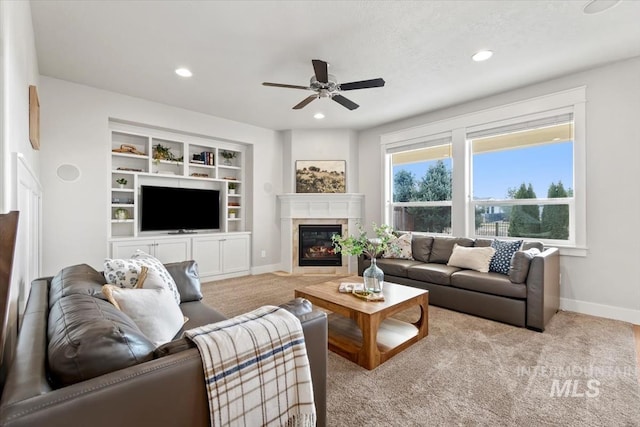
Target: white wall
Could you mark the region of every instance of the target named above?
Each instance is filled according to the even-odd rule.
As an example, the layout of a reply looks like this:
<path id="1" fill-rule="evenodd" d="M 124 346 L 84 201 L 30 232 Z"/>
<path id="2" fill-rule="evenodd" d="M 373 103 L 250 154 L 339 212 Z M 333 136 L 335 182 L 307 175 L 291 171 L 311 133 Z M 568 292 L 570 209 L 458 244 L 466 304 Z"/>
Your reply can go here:
<path id="1" fill-rule="evenodd" d="M 39 85 L 39 75 L 34 40 L 30 6 L 29 2 L 13 2 L 1 1 L 0 6 L 0 81 L 2 85 L 1 93 L 2 99 L 0 109 L 0 213 L 21 208 L 18 235 L 14 258 L 14 267 L 9 292 L 7 335 L 7 344 L 10 350 L 0 362 L 4 368 L 12 356 L 18 323 L 18 316 L 22 313 L 24 304 L 31 280 L 38 275 L 39 251 L 37 233 L 38 229 L 37 222 L 38 208 L 33 212 L 23 205 L 24 200 L 30 200 L 30 194 L 18 194 L 19 185 L 18 172 L 26 172 L 25 180 L 37 190 L 39 153 L 32 149 L 29 139 L 29 85 Z M 17 153 L 21 153 L 22 157 L 19 163 L 15 161 Z"/>
<path id="2" fill-rule="evenodd" d="M 265 190 L 265 183 L 281 183 L 282 164 L 279 155 L 280 135 L 274 131 L 143 100 L 43 76 L 41 80 L 41 94 L 42 155 L 41 176 L 44 193 L 43 203 L 44 217 L 43 274 L 54 274 L 65 266 L 84 262 L 100 270 L 107 253 L 107 228 L 106 217 L 108 198 L 106 194 L 109 176 L 107 168 L 110 149 L 108 121 L 112 118 L 153 126 L 249 144 L 253 151 L 249 159 L 256 171 L 246 173 L 256 188 L 249 189 L 255 200 L 255 213 L 249 209 L 248 216 L 252 230 L 253 266 L 273 264 L 275 259 L 256 257 L 255 249 L 266 248 L 268 254 L 278 254 L 279 230 L 275 215 L 275 196 Z M 56 170 L 61 164 L 73 164 L 79 167 L 82 175 L 76 182 L 64 182 L 57 177 Z"/>
<path id="3" fill-rule="evenodd" d="M 360 174 L 360 191 L 365 193 L 365 223 L 383 221 L 382 194 L 383 182 L 378 169 L 381 162 L 380 139 L 382 134 L 404 129 L 584 85 L 587 89 L 586 117 L 587 159 L 587 253 L 586 257 L 562 256 L 561 261 L 561 308 L 640 324 L 640 272 L 637 266 L 640 259 L 640 228 L 637 221 L 640 216 L 640 131 L 638 125 L 640 104 L 640 58 L 634 58 L 460 105 L 385 125 L 359 133 Z"/>
<path id="4" fill-rule="evenodd" d="M 346 181 L 348 193 L 358 193 L 358 160 L 357 151 L 358 147 L 356 131 L 336 129 L 334 130 L 294 130 L 284 131 L 284 164 L 283 185 L 285 193 L 295 193 L 295 161 L 300 160 L 346 160 Z"/>

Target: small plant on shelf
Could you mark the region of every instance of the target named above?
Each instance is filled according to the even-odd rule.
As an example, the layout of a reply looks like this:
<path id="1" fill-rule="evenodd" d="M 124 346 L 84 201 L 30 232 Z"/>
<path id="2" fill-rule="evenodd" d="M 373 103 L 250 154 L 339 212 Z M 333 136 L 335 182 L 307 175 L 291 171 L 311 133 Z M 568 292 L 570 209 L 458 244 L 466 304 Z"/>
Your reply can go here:
<path id="1" fill-rule="evenodd" d="M 116 183 L 120 185 L 120 187 L 124 187 L 128 182 L 127 179 L 123 178 L 120 178 L 116 180 Z"/>
<path id="2" fill-rule="evenodd" d="M 231 192 L 234 193 L 237 188 L 237 183 L 233 183 L 233 182 L 228 184 L 228 189 L 233 191 Z"/>
<path id="3" fill-rule="evenodd" d="M 178 158 L 171 152 L 169 147 L 166 147 L 160 144 L 156 144 L 158 145 L 153 146 L 153 157 L 154 161 L 159 162 L 160 160 L 164 160 L 178 162 L 184 161 L 182 157 Z"/>
<path id="4" fill-rule="evenodd" d="M 235 158 L 237 155 L 237 153 L 235 152 L 223 150 L 220 153 L 220 155 L 224 158 L 224 162 L 222 162 L 226 165 L 231 165 L 231 159 Z"/>
<path id="5" fill-rule="evenodd" d="M 237 210 L 233 209 L 229 210 L 229 218 L 231 219 L 235 219 L 237 214 Z"/>

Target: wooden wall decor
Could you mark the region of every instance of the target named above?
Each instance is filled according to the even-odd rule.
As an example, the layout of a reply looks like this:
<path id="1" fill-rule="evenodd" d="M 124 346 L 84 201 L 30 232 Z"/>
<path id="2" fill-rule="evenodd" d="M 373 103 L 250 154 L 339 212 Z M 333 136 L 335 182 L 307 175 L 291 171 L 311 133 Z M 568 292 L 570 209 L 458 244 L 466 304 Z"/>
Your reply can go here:
<path id="1" fill-rule="evenodd" d="M 29 89 L 29 138 L 33 149 L 38 150 L 40 149 L 40 109 L 36 86 L 30 84 Z"/>

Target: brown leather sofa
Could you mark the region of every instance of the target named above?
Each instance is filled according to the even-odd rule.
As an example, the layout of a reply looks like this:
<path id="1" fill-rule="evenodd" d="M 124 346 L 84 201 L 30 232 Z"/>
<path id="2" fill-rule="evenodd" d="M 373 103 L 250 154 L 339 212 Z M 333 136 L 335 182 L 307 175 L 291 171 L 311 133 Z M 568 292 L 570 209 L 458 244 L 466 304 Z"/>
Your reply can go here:
<path id="1" fill-rule="evenodd" d="M 524 241 L 520 252 L 533 248 L 540 250 L 539 254 L 528 259 L 524 255 L 512 258 L 509 275 L 491 272 L 485 273 L 446 265 L 456 244 L 466 247 L 485 247 L 491 245 L 492 239 L 474 239 L 459 237 L 430 236 L 414 234 L 411 241 L 413 259 L 378 258 L 376 262 L 385 274 L 384 280 L 428 290 L 430 304 L 542 332 L 551 318 L 559 309 L 560 282 L 559 261 L 559 250 L 555 248 L 544 248 L 542 243 Z M 370 260 L 361 255 L 358 260 L 358 270 L 360 276 L 370 264 Z"/>
<path id="2" fill-rule="evenodd" d="M 210 426 L 209 410 L 200 355 L 190 342 L 180 338 L 181 330 L 174 340 L 156 349 L 150 349 L 126 315 L 111 308 L 100 292 L 104 279 L 100 273 L 86 265 L 67 267 L 54 277 L 38 279 L 33 282 L 19 335 L 14 359 L 9 371 L 0 403 L 0 426 L 46 426 L 51 427 L 90 426 L 94 427 L 129 426 L 141 427 L 148 426 Z M 318 427 L 326 424 L 327 321 L 325 312 L 312 310 L 309 301 L 294 300 L 282 306 L 295 314 L 301 320 L 311 369 Z M 165 265 L 177 284 L 181 299 L 180 309 L 189 319 L 183 330 L 226 319 L 224 315 L 201 302 L 202 297 L 195 261 Z"/>

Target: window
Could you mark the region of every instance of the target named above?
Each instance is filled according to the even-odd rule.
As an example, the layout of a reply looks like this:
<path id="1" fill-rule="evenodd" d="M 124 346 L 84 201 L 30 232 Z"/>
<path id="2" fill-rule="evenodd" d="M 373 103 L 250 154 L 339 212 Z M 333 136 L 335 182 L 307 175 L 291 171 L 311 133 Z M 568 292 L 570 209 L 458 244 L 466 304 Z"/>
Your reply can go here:
<path id="1" fill-rule="evenodd" d="M 566 242 L 571 240 L 575 233 L 570 220 L 573 203 L 574 170 L 573 163 L 573 114 L 564 114 L 556 116 L 468 133 L 471 152 L 471 184 L 472 194 L 471 209 L 474 214 L 474 236 L 513 237 L 532 238 Z"/>
<path id="2" fill-rule="evenodd" d="M 586 255 L 586 205 L 585 86 L 434 122 L 381 135 L 381 145 L 385 168 L 384 179 L 385 196 L 383 221 L 399 230 L 446 234 L 470 237 L 526 238 L 540 240 L 549 245 L 561 247 L 564 255 Z"/>
<path id="3" fill-rule="evenodd" d="M 451 234 L 452 177 L 451 136 L 445 136 L 387 150 L 387 157 L 392 173 L 390 210 L 392 217 L 392 226 L 397 230 L 427 232 L 445 234 Z"/>

